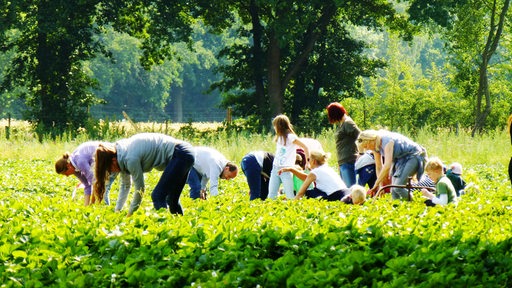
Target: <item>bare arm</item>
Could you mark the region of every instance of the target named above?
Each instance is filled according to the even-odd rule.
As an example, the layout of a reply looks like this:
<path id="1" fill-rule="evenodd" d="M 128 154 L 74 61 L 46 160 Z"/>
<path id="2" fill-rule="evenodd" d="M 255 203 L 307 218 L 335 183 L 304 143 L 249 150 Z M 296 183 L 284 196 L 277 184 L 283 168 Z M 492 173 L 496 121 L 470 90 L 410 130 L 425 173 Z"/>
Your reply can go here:
<path id="1" fill-rule="evenodd" d="M 292 174 L 299 178 L 299 179 L 303 181 L 307 178 L 308 174 L 307 174 L 302 171 L 297 169 L 298 168 L 292 167 L 284 167 L 286 168 L 281 168 L 278 172 L 278 174 L 281 174 L 283 172 L 292 172 Z"/>
<path id="2" fill-rule="evenodd" d="M 295 200 L 297 200 L 303 197 L 305 194 L 307 190 L 307 189 L 310 185 L 312 183 L 316 180 L 316 175 L 312 173 L 308 174 L 304 181 L 295 198 Z"/>
<path id="3" fill-rule="evenodd" d="M 393 155 L 394 141 L 390 141 L 385 147 L 384 149 L 384 153 L 385 157 L 384 163 L 382 166 L 382 158 L 380 153 L 375 153 L 375 158 L 377 173 L 377 181 L 376 179 L 374 186 L 370 189 L 373 191 L 377 190 L 380 184 L 388 177 L 393 161 Z"/>

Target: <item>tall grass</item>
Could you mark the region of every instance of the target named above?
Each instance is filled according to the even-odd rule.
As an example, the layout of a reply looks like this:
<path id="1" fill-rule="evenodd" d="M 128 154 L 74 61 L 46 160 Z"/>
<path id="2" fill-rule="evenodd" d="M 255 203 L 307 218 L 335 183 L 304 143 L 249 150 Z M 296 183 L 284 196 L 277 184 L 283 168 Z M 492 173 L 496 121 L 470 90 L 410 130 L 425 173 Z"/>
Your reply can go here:
<path id="1" fill-rule="evenodd" d="M 130 136 L 138 132 L 156 132 L 168 134 L 176 138 L 185 140 L 196 146 L 210 146 L 219 150 L 229 159 L 239 162 L 248 151 L 261 150 L 273 152 L 275 148 L 274 135 L 270 133 L 264 134 L 258 134 L 241 131 L 222 129 L 222 123 L 195 123 L 183 124 L 137 123 L 139 130 L 135 130 L 128 122 L 117 122 L 107 123 L 108 127 L 103 133 L 108 135 L 107 139 L 91 138 L 86 132 L 72 138 L 70 135 L 64 135 L 56 139 L 45 139 L 40 142 L 28 123 L 21 121 L 11 121 L 9 141 L 6 137 L 6 120 L 0 120 L 0 159 L 44 159 L 51 160 L 56 159 L 66 151 L 71 151 L 83 142 L 90 140 L 98 140 L 113 141 Z M 445 129 L 432 130 L 424 128 L 420 130 L 414 135 L 410 135 L 406 132 L 401 132 L 426 148 L 430 156 L 438 156 L 447 164 L 456 161 L 461 163 L 465 166 L 480 165 L 496 165 L 505 169 L 512 154 L 509 136 L 505 130 L 497 129 L 471 138 L 470 131 L 460 130 L 456 132 Z M 336 166 L 336 151 L 334 139 L 334 129 L 328 129 L 314 136 L 332 156 L 328 163 L 332 166 Z"/>

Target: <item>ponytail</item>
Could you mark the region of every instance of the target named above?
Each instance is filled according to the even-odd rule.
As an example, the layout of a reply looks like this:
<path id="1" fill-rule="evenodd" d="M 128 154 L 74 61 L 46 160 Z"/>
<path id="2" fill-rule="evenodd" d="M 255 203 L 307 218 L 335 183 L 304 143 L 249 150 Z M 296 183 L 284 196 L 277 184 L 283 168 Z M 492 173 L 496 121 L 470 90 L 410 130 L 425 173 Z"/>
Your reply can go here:
<path id="1" fill-rule="evenodd" d="M 115 145 L 111 143 L 100 143 L 95 153 L 95 172 L 94 193 L 96 200 L 100 203 L 102 202 L 105 191 L 105 183 L 109 177 L 110 172 L 109 170 L 112 164 L 113 158 L 116 157 L 116 152 Z"/>
<path id="2" fill-rule="evenodd" d="M 315 160 L 319 165 L 321 165 L 325 164 L 330 157 L 330 153 L 327 153 L 323 151 L 319 150 L 314 150 L 310 151 L 310 158 Z"/>

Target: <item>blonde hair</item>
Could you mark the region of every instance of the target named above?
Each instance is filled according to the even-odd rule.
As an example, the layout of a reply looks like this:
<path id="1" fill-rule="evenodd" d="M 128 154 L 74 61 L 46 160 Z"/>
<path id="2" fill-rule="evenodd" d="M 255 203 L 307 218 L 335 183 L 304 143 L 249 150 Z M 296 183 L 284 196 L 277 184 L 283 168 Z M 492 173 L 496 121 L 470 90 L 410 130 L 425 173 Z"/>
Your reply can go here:
<path id="1" fill-rule="evenodd" d="M 427 162 L 426 166 L 425 167 L 425 171 L 443 171 L 443 162 L 437 157 L 430 157 Z"/>
<path id="2" fill-rule="evenodd" d="M 112 164 L 113 158 L 117 157 L 116 149 L 115 148 L 115 144 L 111 143 L 100 143 L 97 148 L 95 154 L 94 166 L 95 168 L 94 173 L 95 171 L 94 193 L 98 203 L 101 203 L 105 192 L 105 183 L 109 177 L 110 172 L 109 170 Z"/>
<path id="3" fill-rule="evenodd" d="M 379 134 L 380 133 L 376 130 L 363 130 L 359 135 L 358 139 L 360 139 L 364 141 L 367 140 L 375 140 Z"/>
<path id="4" fill-rule="evenodd" d="M 313 150 L 311 151 L 310 152 L 310 158 L 314 160 L 320 165 L 321 165 L 325 164 L 328 159 L 330 158 L 330 154 L 320 150 Z"/>
<path id="5" fill-rule="evenodd" d="M 365 149 L 363 147 L 364 143 L 370 141 L 376 141 L 377 137 L 379 136 L 379 132 L 376 130 L 363 130 L 359 135 L 357 141 L 357 147 L 359 152 L 362 153 L 363 153 Z"/>
<path id="6" fill-rule="evenodd" d="M 68 164 L 70 161 L 70 153 L 66 151 L 60 159 L 56 161 L 55 165 L 55 169 L 57 174 L 61 174 L 68 170 Z"/>
<path id="7" fill-rule="evenodd" d="M 293 126 L 287 116 L 283 114 L 279 114 L 281 115 L 277 115 L 273 120 L 272 123 L 275 128 L 276 134 L 276 135 L 275 139 L 276 143 L 279 138 L 279 137 L 283 137 L 283 140 L 285 146 L 286 144 L 286 139 L 289 133 L 295 134 L 294 129 L 293 131 Z"/>
<path id="8" fill-rule="evenodd" d="M 353 185 L 350 189 L 351 191 L 352 203 L 355 204 L 362 204 L 365 202 L 366 198 L 366 192 L 364 187 L 356 184 L 357 185 Z"/>

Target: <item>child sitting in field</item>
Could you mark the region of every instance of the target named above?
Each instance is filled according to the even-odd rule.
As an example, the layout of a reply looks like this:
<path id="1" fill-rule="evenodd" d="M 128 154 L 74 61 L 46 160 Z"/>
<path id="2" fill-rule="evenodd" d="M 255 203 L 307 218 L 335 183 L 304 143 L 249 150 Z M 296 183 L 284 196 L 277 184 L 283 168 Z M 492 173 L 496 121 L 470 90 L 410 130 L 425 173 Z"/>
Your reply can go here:
<path id="1" fill-rule="evenodd" d="M 300 171 L 304 171 L 304 173 L 307 173 L 305 165 L 306 163 L 306 158 L 303 150 L 301 149 L 297 149 L 296 151 L 296 155 L 295 168 Z M 293 177 L 294 193 L 296 195 L 303 183 L 303 180 L 294 175 Z"/>
<path id="2" fill-rule="evenodd" d="M 441 160 L 436 157 L 431 157 L 427 163 L 425 168 L 425 172 L 436 184 L 436 193 L 435 195 L 426 189 L 422 189 L 421 191 L 424 197 L 428 198 L 425 202 L 426 206 L 444 205 L 457 202 L 457 196 L 453 185 L 450 180 L 443 172 L 443 164 Z"/>
<path id="3" fill-rule="evenodd" d="M 466 186 L 466 182 L 463 179 L 461 175 L 462 175 L 462 166 L 459 162 L 455 162 L 451 164 L 450 169 L 447 170 L 446 175 L 450 180 L 454 186 L 457 197 L 460 197 L 461 194 L 464 194 L 464 190 Z"/>
<path id="4" fill-rule="evenodd" d="M 305 196 L 307 198 L 320 198 L 329 201 L 339 201 L 344 195 L 342 189 L 347 187 L 336 172 L 327 164 L 327 160 L 330 154 L 323 151 L 313 150 L 310 154 L 310 159 L 311 171 L 307 174 L 294 167 L 286 167 L 282 168 L 277 172 L 280 174 L 286 172 L 290 172 L 292 173 L 304 181 L 295 198 L 297 200 Z M 308 187 L 315 182 L 315 187 L 311 189 Z"/>

